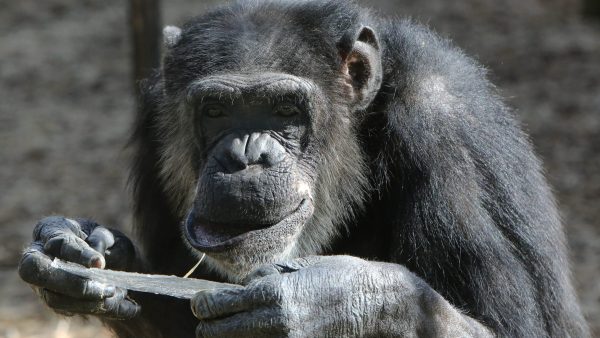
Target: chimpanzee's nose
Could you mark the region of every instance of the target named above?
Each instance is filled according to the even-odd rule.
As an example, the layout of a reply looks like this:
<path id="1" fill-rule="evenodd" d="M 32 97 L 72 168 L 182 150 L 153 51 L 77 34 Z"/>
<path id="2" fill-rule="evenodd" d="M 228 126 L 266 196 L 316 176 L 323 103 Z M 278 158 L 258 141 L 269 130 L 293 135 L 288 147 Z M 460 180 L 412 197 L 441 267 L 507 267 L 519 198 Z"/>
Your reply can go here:
<path id="1" fill-rule="evenodd" d="M 277 140 L 267 133 L 254 132 L 254 133 L 223 139 L 223 149 L 216 149 L 217 160 L 226 172 L 230 173 L 246 169 L 246 168 L 258 165 L 264 168 L 272 167 L 283 160 L 286 154 L 285 149 Z"/>

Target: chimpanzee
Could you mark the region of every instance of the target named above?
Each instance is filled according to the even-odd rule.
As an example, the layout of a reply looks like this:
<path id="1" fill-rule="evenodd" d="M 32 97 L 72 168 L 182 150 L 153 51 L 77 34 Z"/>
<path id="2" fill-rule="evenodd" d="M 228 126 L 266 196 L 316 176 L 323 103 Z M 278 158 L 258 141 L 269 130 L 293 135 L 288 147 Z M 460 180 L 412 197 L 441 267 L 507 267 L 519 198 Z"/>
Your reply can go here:
<path id="1" fill-rule="evenodd" d="M 34 229 L 34 241 L 23 255 L 20 267 L 21 278 L 34 285 L 46 303 L 61 314 L 96 314 L 121 337 L 253 336 L 334 337 L 377 336 L 443 336 L 585 337 L 589 335 L 571 284 L 564 237 L 554 200 L 529 141 L 487 76 L 484 69 L 449 42 L 411 20 L 385 20 L 349 1 L 241 1 L 219 7 L 186 23 L 181 29 L 171 26 L 164 29 L 165 53 L 161 69 L 143 84 L 143 97 L 131 143 L 136 151 L 131 171 L 139 249 L 121 233 L 101 226 L 91 220 L 52 217 L 41 220 Z M 166 297 L 137 293 L 59 272 L 50 264 L 53 256 L 88 266 L 182 276 L 203 254 L 205 258 L 192 277 L 240 283 L 245 287 L 199 292 L 190 303 Z"/>

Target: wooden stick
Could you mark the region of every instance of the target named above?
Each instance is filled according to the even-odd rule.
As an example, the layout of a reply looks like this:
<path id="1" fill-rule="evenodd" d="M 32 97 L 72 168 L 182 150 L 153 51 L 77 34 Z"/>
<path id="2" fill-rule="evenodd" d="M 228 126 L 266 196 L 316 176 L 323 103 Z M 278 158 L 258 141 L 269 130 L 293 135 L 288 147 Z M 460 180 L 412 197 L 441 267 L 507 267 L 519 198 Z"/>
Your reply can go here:
<path id="1" fill-rule="evenodd" d="M 191 278 L 185 278 L 174 276 L 145 274 L 92 268 L 87 268 L 81 265 L 65 261 L 55 258 L 52 264 L 53 267 L 75 275 L 102 283 L 134 291 L 164 295 L 184 299 L 190 299 L 199 291 L 223 288 L 240 288 L 243 286 L 238 285 Z"/>

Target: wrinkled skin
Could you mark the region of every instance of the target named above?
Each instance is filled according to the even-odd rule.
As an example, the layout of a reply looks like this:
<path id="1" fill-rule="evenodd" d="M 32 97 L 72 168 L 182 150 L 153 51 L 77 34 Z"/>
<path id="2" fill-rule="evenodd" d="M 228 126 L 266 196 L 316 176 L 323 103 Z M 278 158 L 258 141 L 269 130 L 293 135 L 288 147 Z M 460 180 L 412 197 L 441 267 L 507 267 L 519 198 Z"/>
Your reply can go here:
<path id="1" fill-rule="evenodd" d="M 481 337 L 492 336 L 486 328 L 464 317 L 416 276 L 401 266 L 393 264 L 370 262 L 350 256 L 310 256 L 289 261 L 269 265 L 259 268 L 247 277 L 245 289 L 228 289 L 200 292 L 193 298 L 191 303 L 194 314 L 201 321 L 197 328 L 197 337 L 354 337 L 377 336 L 411 336 L 415 333 L 427 337 Z"/>

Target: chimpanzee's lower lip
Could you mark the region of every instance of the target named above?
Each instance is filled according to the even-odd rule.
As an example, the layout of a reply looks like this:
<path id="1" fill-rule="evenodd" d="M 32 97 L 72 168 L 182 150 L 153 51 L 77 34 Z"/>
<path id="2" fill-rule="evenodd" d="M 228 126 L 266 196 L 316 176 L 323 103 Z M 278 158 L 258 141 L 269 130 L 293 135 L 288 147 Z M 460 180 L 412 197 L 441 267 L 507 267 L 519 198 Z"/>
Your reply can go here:
<path id="1" fill-rule="evenodd" d="M 297 208 L 293 212 L 277 223 L 269 226 L 265 226 L 247 227 L 248 230 L 238 235 L 234 235 L 209 233 L 201 223 L 198 223 L 193 211 L 190 212 L 186 218 L 183 230 L 185 237 L 192 247 L 203 252 L 218 252 L 230 249 L 250 237 L 259 236 L 264 232 L 277 228 L 293 224 L 308 213 L 312 213 L 312 200 L 308 199 L 303 199 Z"/>

